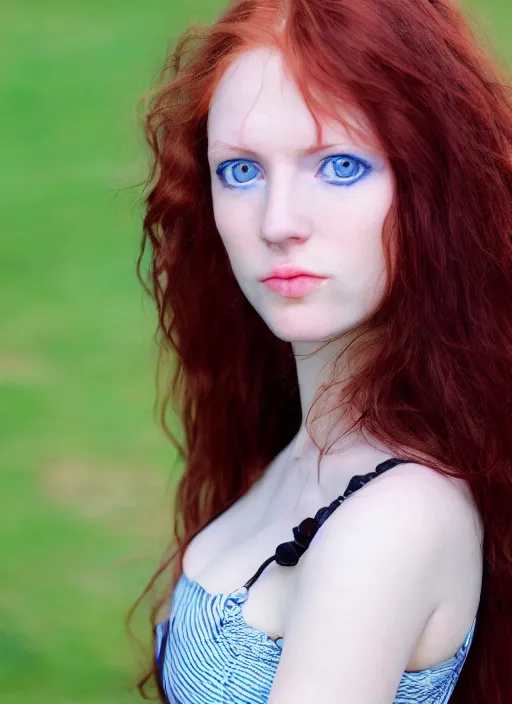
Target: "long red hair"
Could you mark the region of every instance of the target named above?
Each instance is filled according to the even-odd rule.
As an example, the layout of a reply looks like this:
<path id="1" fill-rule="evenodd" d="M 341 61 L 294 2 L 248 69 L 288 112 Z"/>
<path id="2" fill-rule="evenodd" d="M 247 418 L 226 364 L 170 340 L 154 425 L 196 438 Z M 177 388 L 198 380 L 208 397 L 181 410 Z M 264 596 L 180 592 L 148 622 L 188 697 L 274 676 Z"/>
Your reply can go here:
<path id="1" fill-rule="evenodd" d="M 390 161 L 396 181 L 396 195 L 385 240 L 386 259 L 392 271 L 385 296 L 368 324 L 385 344 L 365 348 L 365 364 L 352 379 L 347 396 L 361 413 L 357 425 L 411 461 L 419 461 L 468 482 L 485 525 L 483 589 L 473 644 L 451 700 L 455 704 L 508 704 L 512 691 L 512 116 L 508 90 L 498 68 L 481 52 L 461 11 L 445 0 L 241 0 L 232 3 L 212 27 L 188 30 L 169 59 L 149 105 L 145 128 L 152 155 L 138 274 L 157 304 L 161 361 L 171 358 L 173 377 L 160 400 L 162 425 L 177 445 L 185 467 L 175 498 L 174 547 L 146 588 L 146 595 L 159 575 L 171 570 L 171 592 L 181 572 L 183 553 L 194 536 L 246 492 L 280 450 L 290 442 L 302 422 L 296 372 L 290 344 L 276 338 L 245 299 L 236 282 L 214 222 L 207 157 L 207 116 L 210 99 L 224 71 L 239 53 L 262 45 L 280 50 L 315 119 L 336 117 L 338 107 L 350 101 L 364 112 Z M 181 419 L 184 441 L 178 444 L 169 426 L 168 412 L 173 405 Z M 155 674 L 155 665 L 139 684 L 142 693 Z M 151 258 L 146 277 L 140 272 L 147 253 Z M 163 596 L 152 610 L 152 625 L 156 618 Z"/>

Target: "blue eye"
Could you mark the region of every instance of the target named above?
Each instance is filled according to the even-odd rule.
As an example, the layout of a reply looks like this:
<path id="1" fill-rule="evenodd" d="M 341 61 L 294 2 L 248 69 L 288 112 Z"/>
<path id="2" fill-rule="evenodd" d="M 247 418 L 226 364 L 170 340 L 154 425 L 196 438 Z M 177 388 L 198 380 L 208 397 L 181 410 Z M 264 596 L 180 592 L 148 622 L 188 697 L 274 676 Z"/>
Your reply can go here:
<path id="1" fill-rule="evenodd" d="M 339 155 L 329 157 L 325 159 L 318 174 L 322 176 L 330 183 L 334 185 L 350 186 L 358 181 L 372 170 L 371 165 L 357 157 L 346 155 Z"/>
<path id="2" fill-rule="evenodd" d="M 233 188 L 247 188 L 252 187 L 262 174 L 260 170 L 256 164 L 250 160 L 233 160 L 224 162 L 217 167 L 216 172 L 220 180 L 226 187 Z"/>

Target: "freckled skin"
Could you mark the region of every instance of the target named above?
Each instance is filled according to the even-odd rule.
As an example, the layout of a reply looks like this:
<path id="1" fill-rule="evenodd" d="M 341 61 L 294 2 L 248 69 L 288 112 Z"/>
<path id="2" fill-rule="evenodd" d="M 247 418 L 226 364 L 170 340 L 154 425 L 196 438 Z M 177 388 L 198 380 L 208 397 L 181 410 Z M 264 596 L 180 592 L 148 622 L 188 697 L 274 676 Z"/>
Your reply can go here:
<path id="1" fill-rule="evenodd" d="M 393 199 L 393 175 L 386 157 L 374 149 L 375 137 L 370 131 L 364 143 L 346 131 L 341 123 L 322 122 L 322 143 L 330 146 L 314 153 L 303 153 L 316 146 L 316 125 L 295 84 L 286 77 L 280 55 L 262 48 L 242 54 L 226 72 L 212 98 L 208 123 L 209 158 L 215 221 L 237 280 L 244 294 L 272 331 L 280 338 L 294 343 L 320 341 L 350 330 L 368 315 L 379 302 L 385 281 L 385 266 L 382 243 L 382 229 Z M 259 280 L 280 264 L 292 265 L 328 278 L 324 284 L 302 298 L 286 298 L 266 288 Z M 342 116 L 352 122 L 361 116 L 347 111 Z"/>

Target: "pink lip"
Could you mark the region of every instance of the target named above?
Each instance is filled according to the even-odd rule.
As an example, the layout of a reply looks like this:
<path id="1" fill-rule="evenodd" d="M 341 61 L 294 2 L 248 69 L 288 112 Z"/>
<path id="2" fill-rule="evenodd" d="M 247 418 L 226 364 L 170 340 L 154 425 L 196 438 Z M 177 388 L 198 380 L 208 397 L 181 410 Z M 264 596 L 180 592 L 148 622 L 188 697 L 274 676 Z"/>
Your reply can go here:
<path id="1" fill-rule="evenodd" d="M 275 268 L 269 275 L 261 280 L 270 290 L 282 296 L 292 298 L 301 298 L 319 287 L 327 278 L 302 270 L 298 269 L 288 265 L 284 265 Z"/>
<path id="2" fill-rule="evenodd" d="M 269 279 L 277 278 L 282 279 L 287 279 L 294 278 L 300 276 L 304 276 L 319 277 L 312 272 L 308 271 L 289 265 L 281 265 L 276 267 L 266 276 L 261 279 L 261 281 L 265 281 Z"/>

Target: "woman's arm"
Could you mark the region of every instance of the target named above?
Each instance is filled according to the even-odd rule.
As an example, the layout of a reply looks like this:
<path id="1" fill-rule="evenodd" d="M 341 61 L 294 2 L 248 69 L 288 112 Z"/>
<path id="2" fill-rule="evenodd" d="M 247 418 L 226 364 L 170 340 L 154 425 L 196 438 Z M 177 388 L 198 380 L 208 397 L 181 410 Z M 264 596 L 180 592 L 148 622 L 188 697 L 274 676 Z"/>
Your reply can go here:
<path id="1" fill-rule="evenodd" d="M 457 553 L 467 539 L 467 528 L 471 519 L 460 489 L 446 477 L 420 465 L 407 465 L 407 471 L 385 475 L 366 486 L 339 507 L 320 529 L 302 560 L 297 589 L 288 619 L 284 648 L 271 692 L 268 704 L 393 704 L 400 681 L 428 620 L 440 602 L 447 571 L 452 570 Z"/>

